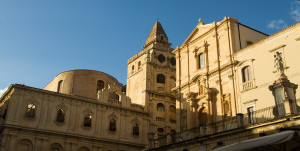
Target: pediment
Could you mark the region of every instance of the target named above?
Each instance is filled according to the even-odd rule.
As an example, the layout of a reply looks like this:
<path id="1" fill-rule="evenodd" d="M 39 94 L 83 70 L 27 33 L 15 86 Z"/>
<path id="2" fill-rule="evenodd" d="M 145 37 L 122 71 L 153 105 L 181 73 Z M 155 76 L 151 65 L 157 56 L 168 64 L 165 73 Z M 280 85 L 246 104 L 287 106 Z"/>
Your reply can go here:
<path id="1" fill-rule="evenodd" d="M 214 27 L 212 23 L 210 24 L 198 24 L 196 27 L 184 42 L 182 45 L 182 46 L 191 42 L 192 41 L 193 41 L 199 37 L 207 32 Z"/>

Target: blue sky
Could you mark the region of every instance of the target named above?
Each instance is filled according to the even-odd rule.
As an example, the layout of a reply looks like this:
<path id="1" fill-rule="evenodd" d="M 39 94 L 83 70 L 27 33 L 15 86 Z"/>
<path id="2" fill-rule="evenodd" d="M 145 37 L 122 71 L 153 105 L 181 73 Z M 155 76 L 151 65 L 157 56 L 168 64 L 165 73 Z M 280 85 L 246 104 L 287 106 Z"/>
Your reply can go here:
<path id="1" fill-rule="evenodd" d="M 127 68 L 127 60 L 141 50 L 153 25 L 158 19 L 161 23 L 167 34 L 173 48 L 182 44 L 198 23 L 200 17 L 204 23 L 209 23 L 222 20 L 225 16 L 229 16 L 238 19 L 241 23 L 268 34 L 272 34 L 283 28 L 295 23 L 300 20 L 300 2 L 293 0 L 253 0 L 249 1 L 243 0 L 218 0 L 212 1 L 190 0 L 185 1 L 173 0 L 153 0 L 149 1 L 143 0 L 62 0 L 0 0 L 0 95 L 10 84 L 19 83 L 38 88 L 42 88 L 58 74 L 64 71 L 76 69 L 88 69 L 101 71 L 109 74 L 117 78 L 121 83 L 126 84 Z"/>

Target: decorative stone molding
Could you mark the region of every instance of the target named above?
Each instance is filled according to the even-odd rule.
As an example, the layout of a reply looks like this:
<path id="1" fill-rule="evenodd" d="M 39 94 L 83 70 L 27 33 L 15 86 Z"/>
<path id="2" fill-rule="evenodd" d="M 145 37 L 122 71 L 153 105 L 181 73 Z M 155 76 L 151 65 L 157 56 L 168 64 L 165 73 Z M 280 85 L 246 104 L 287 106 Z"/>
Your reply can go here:
<path id="1" fill-rule="evenodd" d="M 57 110 L 62 109 L 64 110 L 62 111 L 67 111 L 68 109 L 64 102 L 62 102 L 62 103 L 56 106 L 56 108 Z"/>
<path id="2" fill-rule="evenodd" d="M 273 52 L 280 49 L 285 47 L 287 45 L 281 45 L 279 46 L 278 46 L 270 50 L 269 51 L 269 52 Z"/>
<path id="3" fill-rule="evenodd" d="M 140 120 L 136 117 L 132 119 L 131 122 L 132 124 L 136 124 L 136 122 L 139 126 L 141 124 Z"/>
<path id="4" fill-rule="evenodd" d="M 94 112 L 89 108 L 88 108 L 83 111 L 84 115 L 89 114 L 92 116 L 94 116 Z"/>
<path id="5" fill-rule="evenodd" d="M 248 104 L 256 102 L 258 99 L 253 99 L 251 100 L 249 100 L 242 103 L 244 104 Z"/>
<path id="6" fill-rule="evenodd" d="M 112 118 L 116 120 L 117 121 L 118 120 L 118 116 L 114 113 L 110 114 L 108 117 L 108 119 L 112 119 Z"/>

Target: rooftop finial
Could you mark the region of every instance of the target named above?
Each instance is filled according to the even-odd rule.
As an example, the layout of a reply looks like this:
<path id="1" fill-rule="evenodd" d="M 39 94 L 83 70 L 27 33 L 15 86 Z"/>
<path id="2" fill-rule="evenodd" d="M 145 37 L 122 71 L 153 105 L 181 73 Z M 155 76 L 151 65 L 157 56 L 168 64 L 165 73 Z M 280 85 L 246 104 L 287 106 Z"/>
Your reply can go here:
<path id="1" fill-rule="evenodd" d="M 201 24 L 199 25 L 204 25 L 204 23 L 203 23 L 201 18 L 199 18 L 198 21 L 199 22 L 198 25 Z"/>

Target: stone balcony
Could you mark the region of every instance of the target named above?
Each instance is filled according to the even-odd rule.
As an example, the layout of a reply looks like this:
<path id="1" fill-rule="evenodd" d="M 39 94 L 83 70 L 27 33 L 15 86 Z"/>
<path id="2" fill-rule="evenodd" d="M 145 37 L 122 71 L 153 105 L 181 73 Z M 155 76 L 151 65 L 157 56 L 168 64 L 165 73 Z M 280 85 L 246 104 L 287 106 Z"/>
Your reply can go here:
<path id="1" fill-rule="evenodd" d="M 251 89 L 255 88 L 254 81 L 255 80 L 250 80 L 252 81 L 247 81 L 242 84 L 242 91 L 247 91 Z"/>

